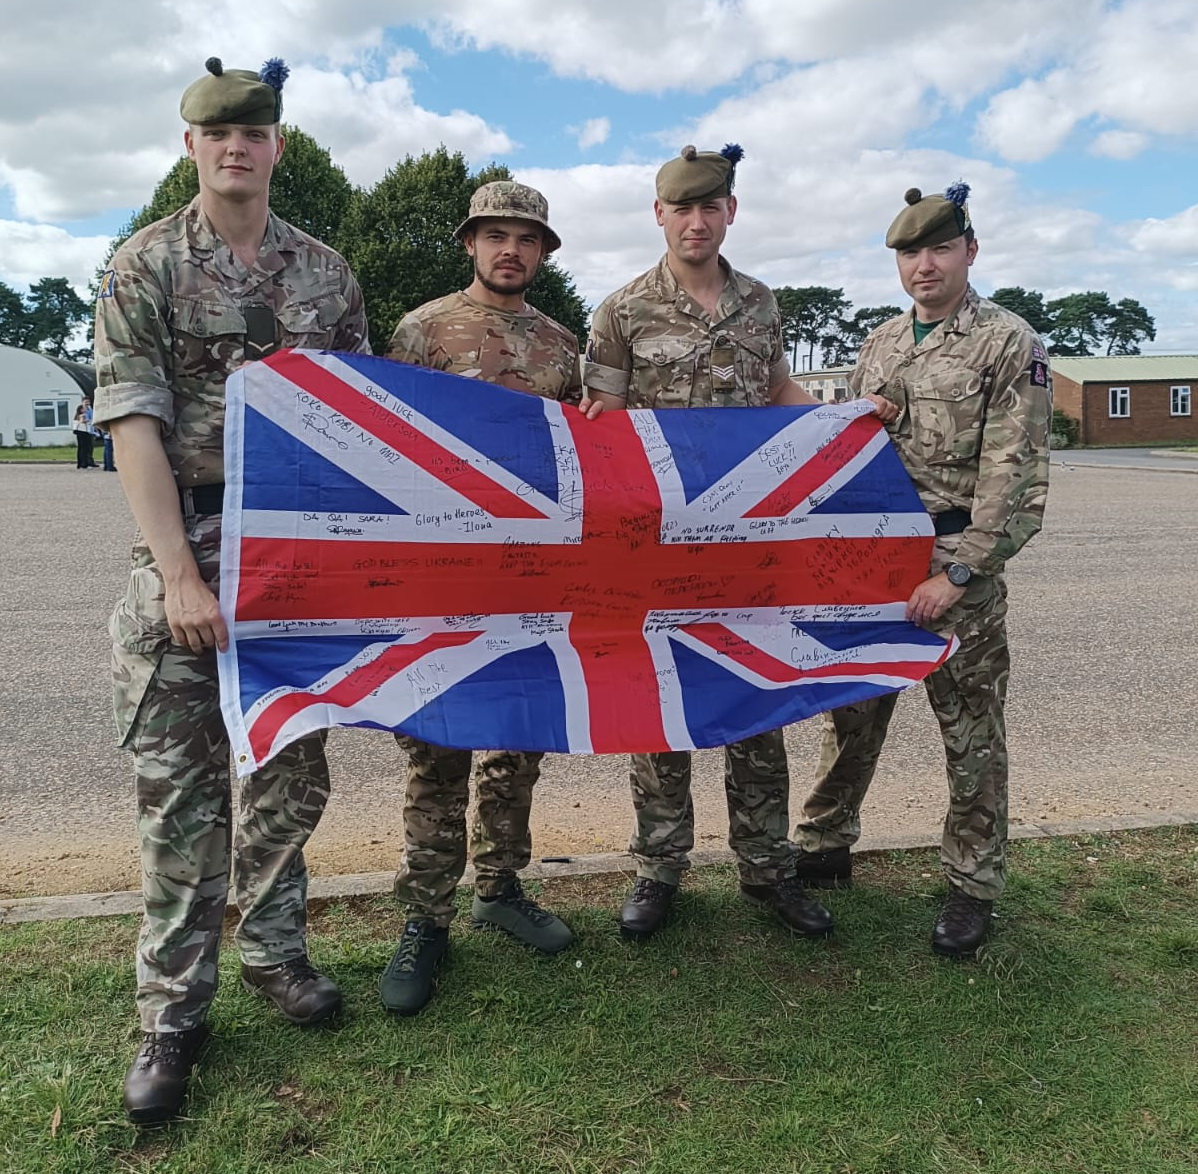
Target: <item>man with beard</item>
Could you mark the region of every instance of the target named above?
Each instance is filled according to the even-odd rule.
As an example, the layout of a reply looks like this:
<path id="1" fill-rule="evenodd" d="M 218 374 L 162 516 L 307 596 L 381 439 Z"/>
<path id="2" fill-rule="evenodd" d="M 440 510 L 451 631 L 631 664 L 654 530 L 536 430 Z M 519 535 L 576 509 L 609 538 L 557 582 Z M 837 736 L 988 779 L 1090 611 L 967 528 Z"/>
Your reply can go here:
<path id="1" fill-rule="evenodd" d="M 544 257 L 561 246 L 560 239 L 547 224 L 548 204 L 541 192 L 506 179 L 482 185 L 472 196 L 467 219 L 454 232 L 474 261 L 474 279 L 466 289 L 422 305 L 406 315 L 397 326 L 386 353 L 391 359 L 495 383 L 510 389 L 576 404 L 589 419 L 601 414 L 602 406 L 582 394 L 577 340 L 569 330 L 526 303 L 525 295 Z M 379 983 L 382 1002 L 388 1010 L 405 1015 L 417 1013 L 431 997 L 433 972 L 446 953 L 455 889 L 464 872 L 471 752 L 441 747 L 401 734 L 396 739 L 409 756 L 404 815 L 405 851 L 394 888 L 407 920 L 398 946 Z M 474 926 L 500 928 L 535 949 L 552 955 L 572 941 L 570 928 L 523 893 L 517 875 L 532 857 L 529 824 L 532 790 L 543 754 L 519 751 L 484 752 L 475 773 L 477 807 L 471 838 L 476 877 L 472 914 Z"/>

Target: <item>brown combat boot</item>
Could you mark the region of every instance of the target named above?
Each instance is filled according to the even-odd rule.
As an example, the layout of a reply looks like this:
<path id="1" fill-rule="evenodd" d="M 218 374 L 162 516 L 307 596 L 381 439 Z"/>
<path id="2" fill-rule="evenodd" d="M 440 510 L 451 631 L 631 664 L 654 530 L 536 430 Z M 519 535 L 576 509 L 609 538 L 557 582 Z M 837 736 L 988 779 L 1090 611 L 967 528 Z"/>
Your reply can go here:
<path id="1" fill-rule="evenodd" d="M 740 892 L 743 899 L 752 904 L 772 910 L 785 925 L 795 932 L 807 937 L 824 937 L 831 933 L 834 925 L 831 913 L 821 904 L 810 896 L 796 877 L 789 877 L 773 885 L 753 885 L 741 883 Z"/>
<path id="2" fill-rule="evenodd" d="M 179 1116 L 185 1103 L 190 1075 L 198 1053 L 208 1034 L 207 1026 L 201 1025 L 191 1029 L 175 1032 L 143 1032 L 141 1047 L 125 1077 L 123 1093 L 124 1107 L 129 1118 L 134 1124 L 145 1125 L 160 1124 Z"/>
<path id="3" fill-rule="evenodd" d="M 932 951 L 945 956 L 961 958 L 973 956 L 986 936 L 992 917 L 993 901 L 975 898 L 954 886 L 934 925 L 932 936 Z"/>
<path id="4" fill-rule="evenodd" d="M 242 964 L 241 975 L 243 986 L 249 991 L 262 994 L 276 1005 L 285 1018 L 298 1025 L 311 1025 L 331 1018 L 341 1008 L 341 993 L 335 984 L 312 966 L 306 953 L 275 965 L 259 967 Z"/>
<path id="5" fill-rule="evenodd" d="M 619 920 L 620 934 L 628 940 L 645 940 L 659 931 L 666 923 L 677 889 L 677 885 L 638 876 L 622 908 Z"/>

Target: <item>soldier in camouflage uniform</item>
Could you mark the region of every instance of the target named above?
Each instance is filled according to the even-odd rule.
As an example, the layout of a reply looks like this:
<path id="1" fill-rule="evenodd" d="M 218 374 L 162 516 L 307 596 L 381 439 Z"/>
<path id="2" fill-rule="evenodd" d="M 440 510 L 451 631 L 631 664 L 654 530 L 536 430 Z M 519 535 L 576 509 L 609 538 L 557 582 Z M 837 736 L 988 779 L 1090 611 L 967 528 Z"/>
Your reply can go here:
<path id="1" fill-rule="evenodd" d="M 731 268 L 718 251 L 738 208 L 732 189 L 740 148 L 732 145 L 720 153 L 698 152 L 690 145 L 657 172 L 655 215 L 664 232 L 668 252 L 656 266 L 607 298 L 593 316 L 583 380 L 590 394 L 610 407 L 648 408 L 725 407 L 818 403 L 791 379 L 783 345 L 780 316 L 773 294 L 765 285 Z M 729 815 L 729 843 L 737 857 L 744 899 L 774 910 L 786 925 L 804 935 L 823 936 L 832 930 L 831 916 L 796 883 L 788 837 L 788 768 L 781 729 L 754 736 L 725 748 L 725 782 Z M 635 940 L 647 938 L 664 925 L 694 841 L 690 753 L 683 751 L 632 755 L 630 778 L 636 820 L 629 848 L 638 865 L 637 879 L 620 915 L 621 933 Z"/>
<path id="2" fill-rule="evenodd" d="M 341 993 L 309 964 L 305 946 L 306 876 L 302 850 L 325 805 L 330 783 L 320 736 L 302 739 L 244 782 L 232 827 L 229 746 L 219 708 L 215 647 L 227 647 L 227 630 L 218 606 L 225 378 L 244 362 L 284 345 L 368 352 L 366 321 L 359 289 L 341 256 L 268 212 L 268 184 L 284 145 L 278 127 L 286 67 L 275 59 L 259 73 L 224 69 L 215 57 L 181 100 L 187 151 L 197 164 L 200 194 L 188 207 L 139 231 L 118 249 L 101 280 L 96 313 L 97 421 L 111 429 L 119 459 L 119 474 L 138 527 L 128 593 L 113 615 L 115 711 L 120 742 L 134 753 L 145 911 L 137 956 L 138 1004 L 144 1041 L 125 1081 L 125 1107 L 133 1121 L 163 1121 L 179 1113 L 217 983 L 217 960 L 232 855 L 235 896 L 241 915 L 236 934 L 244 985 L 269 997 L 292 1022 L 312 1023 L 336 1013 Z"/>
<path id="3" fill-rule="evenodd" d="M 924 683 L 945 744 L 950 802 L 942 839 L 942 863 L 952 891 L 933 928 L 932 949 L 949 956 L 971 956 L 983 940 L 1004 881 L 1007 822 L 1007 757 L 1003 708 L 1009 671 L 1003 567 L 1041 527 L 1047 489 L 1051 378 L 1043 343 L 1023 319 L 974 293 L 967 275 L 978 249 L 965 202 L 969 187 L 956 183 L 943 196 L 907 191 L 907 206 L 893 222 L 885 243 L 896 251 L 901 282 L 914 301 L 913 310 L 881 326 L 866 340 L 849 383 L 855 394 L 883 394 L 899 406 L 899 416 L 888 430 L 934 522 L 937 535 L 928 579 L 918 587 L 907 605 L 908 619 L 943 634 L 956 633 L 961 648 Z M 874 773 L 897 695 L 891 694 L 825 714 L 818 776 L 795 832 L 800 876 L 825 888 L 850 882 L 850 846 L 860 835 L 859 809 Z"/>
<path id="4" fill-rule="evenodd" d="M 471 286 L 412 310 L 397 325 L 386 354 L 391 359 L 495 383 L 510 389 L 577 404 L 592 419 L 603 409 L 582 395 L 577 340 L 570 331 L 525 302 L 524 295 L 543 258 L 561 245 L 548 223 L 548 203 L 538 191 L 510 180 L 483 184 L 472 196 L 468 217 L 455 231 L 475 263 Z M 403 735 L 396 738 L 409 757 L 404 815 L 405 852 L 394 889 L 407 918 L 402 938 L 379 983 L 383 1005 L 399 1014 L 416 1014 L 432 996 L 432 974 L 448 949 L 448 927 L 455 914 L 453 895 L 466 863 L 466 814 L 472 753 L 440 747 Z M 567 925 L 523 894 L 517 875 L 531 860 L 530 809 L 542 753 L 490 750 L 482 755 L 475 774 L 477 802 L 471 845 L 476 874 L 473 921 L 477 927 L 495 926 L 544 953 L 557 953 L 573 939 Z"/>

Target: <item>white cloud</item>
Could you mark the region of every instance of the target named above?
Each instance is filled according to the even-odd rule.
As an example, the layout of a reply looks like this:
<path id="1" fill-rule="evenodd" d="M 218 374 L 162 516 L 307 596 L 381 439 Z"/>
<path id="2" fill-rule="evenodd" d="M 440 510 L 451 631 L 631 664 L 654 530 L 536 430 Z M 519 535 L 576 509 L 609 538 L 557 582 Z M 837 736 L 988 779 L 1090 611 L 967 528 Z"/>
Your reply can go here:
<path id="1" fill-rule="evenodd" d="M 14 287 L 25 289 L 44 277 L 65 277 L 81 296 L 87 297 L 88 286 L 108 249 L 111 237 L 103 236 L 74 237 L 61 228 L 0 219 L 0 279 Z"/>
<path id="2" fill-rule="evenodd" d="M 1110 130 L 1097 135 L 1089 148 L 1092 154 L 1120 160 L 1128 160 L 1139 154 L 1148 146 L 1149 140 L 1147 135 L 1134 131 Z"/>
<path id="3" fill-rule="evenodd" d="M 460 150 L 475 163 L 512 152 L 515 144 L 502 130 L 491 127 L 482 117 L 459 109 L 442 115 L 420 107 L 413 100 L 410 82 L 402 73 L 390 74 L 378 80 L 367 80 L 361 72 L 342 73 L 300 65 L 288 85 L 295 92 L 284 114 L 328 148 L 354 184 L 372 185 L 399 159 L 443 144 L 452 150 Z M 410 63 L 404 59 L 400 64 L 406 68 Z"/>
<path id="4" fill-rule="evenodd" d="M 1128 234 L 1131 247 L 1139 252 L 1162 256 L 1169 254 L 1175 257 L 1188 257 L 1198 263 L 1198 204 L 1172 217 L 1164 219 L 1146 219 L 1131 227 Z"/>
<path id="5" fill-rule="evenodd" d="M 432 0 L 358 0 L 336 7 L 313 0 L 289 0 L 285 21 L 271 5 L 247 7 L 232 0 L 177 0 L 172 5 L 130 6 L 115 0 L 65 0 L 52 6 L 32 7 L 6 26 L 0 45 L 0 183 L 10 189 L 18 217 L 47 222 L 81 219 L 142 206 L 182 148 L 182 126 L 177 113 L 180 93 L 201 71 L 205 57 L 217 55 L 231 66 L 251 66 L 277 54 L 294 66 L 285 93 L 284 118 L 301 123 L 325 145 L 356 183 L 372 183 L 398 158 L 442 143 L 480 162 L 514 149 L 510 136 L 469 111 L 434 112 L 417 105 L 405 74 L 421 66 L 411 49 L 384 49 L 383 30 L 392 21 L 425 17 L 438 10 Z"/>
<path id="6" fill-rule="evenodd" d="M 588 120 L 579 127 L 570 127 L 570 131 L 575 134 L 579 148 L 585 150 L 606 142 L 610 136 L 611 128 L 610 120 L 605 117 L 596 117 Z"/>
<path id="7" fill-rule="evenodd" d="M 178 96 L 210 53 L 242 66 L 279 54 L 293 65 L 285 116 L 318 138 L 355 183 L 369 184 L 401 156 L 445 144 L 479 163 L 498 157 L 543 161 L 523 120 L 501 125 L 483 97 L 460 100 L 461 109 L 428 109 L 411 85 L 424 63 L 386 31 L 399 24 L 418 25 L 447 48 L 499 50 L 525 64 L 535 59 L 557 75 L 644 94 L 683 90 L 693 95 L 691 116 L 672 128 L 638 122 L 624 104 L 614 132 L 609 118 L 595 117 L 593 86 L 561 115 L 583 150 L 605 141 L 625 163 L 571 168 L 519 167 L 519 175 L 550 197 L 552 221 L 566 242 L 560 257 L 592 304 L 656 261 L 663 244 L 651 211 L 655 166 L 688 141 L 708 148 L 739 140 L 748 152 L 739 172 L 740 213 L 727 242 L 732 263 L 772 283 L 840 285 L 858 306 L 903 300 L 882 237 L 908 185 L 935 191 L 961 175 L 975 186 L 972 207 L 983 247 L 976 270 L 979 286 L 1022 285 L 1053 295 L 1091 287 L 1138 299 L 1193 327 L 1198 313 L 1186 300 L 1198 286 L 1198 211 L 1113 225 L 1085 206 L 1103 179 L 1057 197 L 1031 184 L 1055 181 L 1048 166 L 1020 174 L 1019 162 L 1048 159 L 1066 143 L 1084 140 L 1094 169 L 1147 152 L 1161 137 L 1198 134 L 1198 88 L 1189 81 L 1198 41 L 1192 0 L 1010 0 L 999 6 L 931 0 L 913 21 L 909 9 L 885 0 L 608 0 L 602 5 L 523 0 L 285 0 L 249 6 L 237 0 L 182 0 L 136 7 L 123 0 L 61 0 L 25 10 L 0 39 L 0 180 L 23 223 L 0 224 L 0 276 L 16 285 L 61 272 L 83 288 L 108 243 L 96 235 L 77 239 L 49 224 L 139 207 L 181 150 Z M 976 112 L 976 140 L 954 142 L 943 129 Z M 1162 328 L 1161 340 L 1180 337 L 1177 328 Z"/>
<path id="8" fill-rule="evenodd" d="M 1124 130 L 1146 135 L 1192 135 L 1198 132 L 1198 88 L 1192 84 L 1193 63 L 1198 53 L 1198 26 L 1190 0 L 1133 0 L 1104 13 L 1093 25 L 1089 36 L 1073 36 L 1063 43 L 1062 64 L 1042 78 L 1028 78 L 993 97 L 977 122 L 982 139 L 1011 161 L 1038 161 L 1060 148 L 1074 128 L 1092 118 L 1116 124 L 1115 129 L 1099 136 L 1094 146 L 1100 153 L 1123 159 L 1143 148 L 1147 140 L 1119 136 Z"/>

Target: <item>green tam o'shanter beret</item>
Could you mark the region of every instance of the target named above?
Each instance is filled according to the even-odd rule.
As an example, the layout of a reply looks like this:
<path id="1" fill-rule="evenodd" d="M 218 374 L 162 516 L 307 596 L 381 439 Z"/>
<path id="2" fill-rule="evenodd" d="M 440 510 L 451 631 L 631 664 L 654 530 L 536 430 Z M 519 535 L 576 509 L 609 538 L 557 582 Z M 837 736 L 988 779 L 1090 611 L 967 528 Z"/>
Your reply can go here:
<path id="1" fill-rule="evenodd" d="M 519 219 L 536 223 L 544 230 L 544 253 L 549 254 L 561 247 L 561 240 L 548 224 L 548 202 L 542 193 L 529 186 L 511 180 L 500 180 L 481 185 L 472 195 L 467 218 L 455 229 L 454 236 L 460 241 L 479 218 Z"/>
<path id="2" fill-rule="evenodd" d="M 662 166 L 656 176 L 656 197 L 664 203 L 681 204 L 731 196 L 734 184 L 736 164 L 743 158 L 744 153 L 740 145 L 729 143 L 719 152 L 699 151 L 692 145 L 685 146 L 679 155 Z"/>
<path id="3" fill-rule="evenodd" d="M 922 248 L 947 242 L 960 236 L 972 227 L 967 203 L 970 187 L 961 180 L 948 187 L 943 195 L 937 194 L 924 197 L 918 188 L 911 188 L 904 195 L 908 206 L 893 220 L 886 237 L 885 246 L 895 249 Z"/>
<path id="4" fill-rule="evenodd" d="M 273 58 L 267 61 L 259 72 L 244 70 L 225 70 L 219 58 L 211 57 L 204 63 L 208 73 L 190 85 L 184 93 L 180 105 L 181 116 L 188 123 L 194 125 L 229 123 L 248 125 L 270 125 L 280 121 L 282 109 L 281 90 L 290 70 L 280 58 Z"/>

